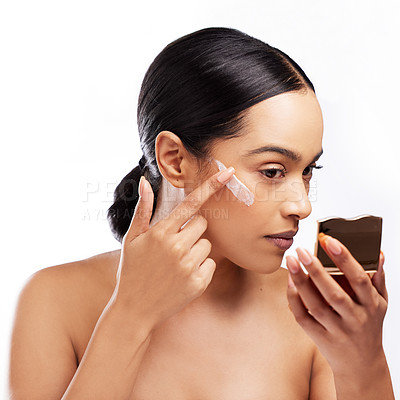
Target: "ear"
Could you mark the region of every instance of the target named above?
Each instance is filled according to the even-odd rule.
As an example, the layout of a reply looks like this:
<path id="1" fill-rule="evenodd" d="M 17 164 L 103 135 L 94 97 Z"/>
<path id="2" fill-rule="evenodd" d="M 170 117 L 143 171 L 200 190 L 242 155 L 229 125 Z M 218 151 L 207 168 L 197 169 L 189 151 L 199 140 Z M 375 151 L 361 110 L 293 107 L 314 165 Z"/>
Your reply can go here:
<path id="1" fill-rule="evenodd" d="M 181 188 L 187 187 L 190 182 L 194 182 L 195 176 L 195 172 L 197 168 L 196 164 L 196 160 L 185 148 L 180 138 L 170 131 L 161 131 L 157 136 L 155 143 L 155 149 L 156 159 L 160 172 L 174 187 Z"/>

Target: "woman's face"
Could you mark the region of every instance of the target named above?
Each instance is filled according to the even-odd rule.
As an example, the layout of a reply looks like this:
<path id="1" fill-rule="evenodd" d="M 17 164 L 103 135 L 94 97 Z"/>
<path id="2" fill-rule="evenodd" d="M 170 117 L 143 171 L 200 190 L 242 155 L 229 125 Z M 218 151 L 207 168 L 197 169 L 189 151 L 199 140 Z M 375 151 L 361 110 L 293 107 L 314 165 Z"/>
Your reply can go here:
<path id="1" fill-rule="evenodd" d="M 212 250 L 209 256 L 217 262 L 226 259 L 243 268 L 261 273 L 271 273 L 279 268 L 285 251 L 264 236 L 290 231 L 298 231 L 299 220 L 307 217 L 311 212 L 311 206 L 308 196 L 310 181 L 316 161 L 322 152 L 323 119 L 319 104 L 314 93 L 308 90 L 307 94 L 296 92 L 285 93 L 260 102 L 248 110 L 242 137 L 219 140 L 212 149 L 212 156 L 228 167 L 233 165 L 237 177 L 254 195 L 254 203 L 249 206 L 238 200 L 226 186 L 205 203 L 200 213 L 208 219 L 208 228 L 203 236 L 212 242 Z M 216 162 L 208 175 L 219 171 Z"/>

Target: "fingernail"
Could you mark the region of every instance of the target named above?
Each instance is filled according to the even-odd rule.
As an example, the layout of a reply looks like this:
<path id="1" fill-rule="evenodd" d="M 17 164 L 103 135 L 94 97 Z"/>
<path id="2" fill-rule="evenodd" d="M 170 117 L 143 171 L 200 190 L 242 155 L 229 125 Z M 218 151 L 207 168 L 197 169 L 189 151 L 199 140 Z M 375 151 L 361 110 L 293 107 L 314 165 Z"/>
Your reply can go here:
<path id="1" fill-rule="evenodd" d="M 235 171 L 233 167 L 230 167 L 225 170 L 221 171 L 222 172 L 218 175 L 217 179 L 219 182 L 224 184 L 225 183 L 232 177 L 232 170 L 233 172 Z"/>
<path id="2" fill-rule="evenodd" d="M 294 288 L 295 286 L 293 281 L 289 273 L 288 276 L 288 288 Z"/>
<path id="3" fill-rule="evenodd" d="M 380 253 L 378 265 L 378 272 L 380 268 L 383 272 L 384 257 L 384 255 L 381 249 Z"/>
<path id="4" fill-rule="evenodd" d="M 327 241 L 328 236 L 326 235 L 322 232 L 321 231 L 318 235 L 318 239 L 322 244 L 326 239 Z"/>
<path id="5" fill-rule="evenodd" d="M 301 262 L 305 265 L 310 265 L 312 262 L 312 258 L 311 256 L 305 249 L 301 248 L 297 248 L 296 251 L 298 255 Z"/>
<path id="6" fill-rule="evenodd" d="M 297 263 L 295 259 L 290 256 L 287 256 L 286 259 L 286 264 L 288 269 L 292 274 L 296 274 L 299 270 L 298 264 Z"/>
<path id="7" fill-rule="evenodd" d="M 145 177 L 141 176 L 140 178 L 139 185 L 139 194 L 142 199 L 143 196 L 143 178 Z"/>
<path id="8" fill-rule="evenodd" d="M 152 193 L 152 188 L 149 182 L 144 176 L 143 178 L 143 189 L 142 189 L 144 193 L 143 197 L 145 201 L 149 201 L 151 199 Z"/>
<path id="9" fill-rule="evenodd" d="M 326 245 L 328 249 L 333 255 L 337 255 L 341 254 L 342 250 L 340 243 L 337 239 L 331 237 L 330 236 L 326 242 Z"/>

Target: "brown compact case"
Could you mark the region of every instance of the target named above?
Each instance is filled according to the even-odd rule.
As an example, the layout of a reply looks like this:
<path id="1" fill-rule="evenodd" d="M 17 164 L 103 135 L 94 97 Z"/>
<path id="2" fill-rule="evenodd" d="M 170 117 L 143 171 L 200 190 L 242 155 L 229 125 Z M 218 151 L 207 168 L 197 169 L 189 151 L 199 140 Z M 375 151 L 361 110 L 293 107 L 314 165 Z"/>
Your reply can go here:
<path id="1" fill-rule="evenodd" d="M 317 220 L 318 226 L 317 235 L 317 239 L 315 247 L 315 255 L 326 269 L 332 276 L 346 291 L 354 297 L 354 293 L 344 275 L 328 256 L 321 246 L 318 237 L 321 233 L 332 236 L 337 239 L 345 246 L 364 269 L 371 278 L 375 271 L 376 273 L 379 263 L 382 229 L 382 218 L 370 215 L 361 215 L 357 217 L 347 219 L 343 218 L 333 217 Z"/>

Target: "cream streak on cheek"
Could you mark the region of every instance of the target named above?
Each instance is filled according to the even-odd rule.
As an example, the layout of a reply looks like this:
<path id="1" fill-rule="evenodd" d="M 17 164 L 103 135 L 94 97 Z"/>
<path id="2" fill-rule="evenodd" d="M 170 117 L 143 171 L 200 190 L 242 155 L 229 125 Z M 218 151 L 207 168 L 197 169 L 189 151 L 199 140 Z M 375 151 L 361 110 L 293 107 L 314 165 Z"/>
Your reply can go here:
<path id="1" fill-rule="evenodd" d="M 234 174 L 232 178 L 226 185 L 226 186 L 233 194 L 238 200 L 242 202 L 248 206 L 252 205 L 254 202 L 254 194 L 237 178 Z M 220 171 L 226 169 L 225 165 L 221 162 L 215 159 L 214 159 L 217 164 Z"/>

